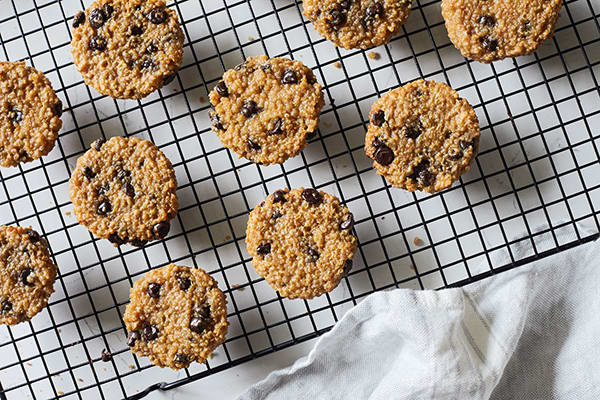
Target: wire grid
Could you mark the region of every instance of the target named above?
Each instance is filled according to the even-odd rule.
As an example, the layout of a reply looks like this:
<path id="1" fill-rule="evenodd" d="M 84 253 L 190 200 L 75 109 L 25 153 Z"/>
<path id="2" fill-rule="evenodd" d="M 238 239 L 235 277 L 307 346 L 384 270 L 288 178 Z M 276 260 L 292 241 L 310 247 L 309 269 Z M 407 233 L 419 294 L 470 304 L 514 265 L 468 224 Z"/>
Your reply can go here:
<path id="1" fill-rule="evenodd" d="M 600 230 L 600 167 L 599 161 L 600 119 L 600 4 L 596 1 L 565 1 L 555 37 L 545 42 L 536 54 L 486 65 L 465 60 L 449 42 L 437 1 L 416 1 L 408 22 L 388 46 L 377 48 L 378 59 L 369 52 L 339 50 L 317 35 L 301 14 L 301 3 L 290 0 L 182 0 L 169 3 L 178 12 L 186 37 L 184 63 L 175 82 L 141 101 L 112 100 L 86 86 L 70 60 L 70 23 L 75 12 L 88 6 L 92 1 L 0 0 L 0 60 L 25 60 L 48 75 L 65 106 L 64 123 L 56 148 L 44 159 L 0 172 L 0 224 L 31 225 L 47 238 L 60 272 L 49 306 L 30 322 L 0 329 L 0 395 L 1 399 L 48 398 L 90 399 L 141 398 L 152 390 L 173 388 L 324 333 L 350 308 L 373 291 L 395 288 L 436 288 L 459 286 L 598 237 Z M 418 77 L 448 82 L 475 107 L 482 129 L 481 151 L 471 170 L 453 188 L 435 196 L 392 189 L 374 172 L 362 149 L 370 104 L 388 90 Z M 334 292 L 309 301 L 280 298 L 253 270 L 244 242 L 247 213 L 269 193 L 281 187 L 316 187 L 338 195 L 356 216 L 355 230 L 360 245 L 353 270 Z M 209 129 L 207 94 L 224 72 L 247 57 L 260 54 L 297 58 L 312 67 L 325 89 L 326 103 L 318 133 L 301 155 L 280 166 L 263 167 L 235 158 Z M 173 162 L 179 184 L 180 210 L 167 239 L 139 249 L 127 246 L 115 248 L 107 241 L 94 239 L 74 218 L 68 196 L 68 178 L 78 158 L 96 138 L 130 134 L 153 140 Z M 209 362 L 179 372 L 159 369 L 128 351 L 122 317 L 131 284 L 149 269 L 173 263 L 205 268 L 216 278 L 229 299 L 229 338 Z M 110 349 L 114 359 L 106 364 L 99 360 L 102 349 Z M 515 256 L 514 246 L 526 246 L 528 254 Z"/>

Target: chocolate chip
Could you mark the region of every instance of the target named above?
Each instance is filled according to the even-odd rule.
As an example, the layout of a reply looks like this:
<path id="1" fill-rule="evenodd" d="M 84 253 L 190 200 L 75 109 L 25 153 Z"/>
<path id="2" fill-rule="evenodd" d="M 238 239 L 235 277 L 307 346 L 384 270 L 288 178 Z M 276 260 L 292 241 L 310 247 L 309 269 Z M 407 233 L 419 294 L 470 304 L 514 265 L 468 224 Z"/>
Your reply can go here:
<path id="1" fill-rule="evenodd" d="M 92 50 L 104 51 L 106 48 L 106 42 L 104 38 L 99 36 L 94 36 L 90 38 L 89 44 L 89 48 Z"/>
<path id="2" fill-rule="evenodd" d="M 272 128 L 267 131 L 268 136 L 269 135 L 273 135 L 282 134 L 283 132 L 283 119 L 281 118 L 277 118 L 273 124 Z"/>
<path id="3" fill-rule="evenodd" d="M 106 362 L 110 362 L 112 359 L 112 354 L 105 349 L 103 349 L 101 353 L 101 361 Z"/>
<path id="4" fill-rule="evenodd" d="M 298 77 L 296 72 L 292 69 L 287 69 L 286 71 L 285 69 L 282 79 L 282 83 L 285 84 L 294 84 L 298 83 Z"/>
<path id="5" fill-rule="evenodd" d="M 105 4 L 103 8 L 104 12 L 106 15 L 107 19 L 109 19 L 112 15 L 114 11 L 114 7 L 113 6 L 109 4 Z"/>
<path id="6" fill-rule="evenodd" d="M 97 189 L 97 195 L 100 197 L 106 195 L 110 189 L 110 185 L 108 184 L 104 185 L 106 186 L 102 186 Z"/>
<path id="7" fill-rule="evenodd" d="M 249 138 L 247 141 L 248 147 L 252 150 L 256 151 L 261 150 L 261 145 Z"/>
<path id="8" fill-rule="evenodd" d="M 151 54 L 156 52 L 157 50 L 158 52 L 158 47 L 156 45 L 152 44 L 151 44 L 147 46 L 145 50 L 145 54 Z"/>
<path id="9" fill-rule="evenodd" d="M 208 324 L 208 320 L 210 317 L 210 307 L 208 304 L 204 304 L 195 311 L 193 316 L 190 322 L 190 330 L 196 333 L 201 334 L 206 329 Z"/>
<path id="10" fill-rule="evenodd" d="M 147 288 L 147 294 L 152 298 L 159 298 L 160 296 L 161 285 L 156 283 L 150 283 Z"/>
<path id="11" fill-rule="evenodd" d="M 137 331 L 132 331 L 128 333 L 127 344 L 129 347 L 133 347 L 134 346 L 136 341 L 140 339 L 141 337 L 140 333 Z"/>
<path id="12" fill-rule="evenodd" d="M 379 2 L 376 3 L 368 7 L 365 11 L 365 18 L 369 19 L 373 19 L 378 16 L 382 16 L 384 9 L 383 5 Z"/>
<path id="13" fill-rule="evenodd" d="M 32 230 L 29 230 L 28 229 L 27 234 L 29 238 L 32 243 L 36 243 L 40 241 L 40 236 L 37 232 Z"/>
<path id="14" fill-rule="evenodd" d="M 350 213 L 346 218 L 345 220 L 341 222 L 339 226 L 341 230 L 343 230 L 350 231 L 353 227 L 354 223 L 354 219 L 352 214 Z"/>
<path id="15" fill-rule="evenodd" d="M 97 209 L 97 213 L 102 216 L 106 215 L 112 211 L 112 207 L 111 203 L 107 200 L 104 200 L 99 204 Z"/>
<path id="16" fill-rule="evenodd" d="M 524 21 L 519 28 L 519 33 L 520 33 L 522 37 L 526 37 L 528 33 L 532 28 L 532 26 L 530 22 L 528 21 Z"/>
<path id="17" fill-rule="evenodd" d="M 317 132 L 315 131 L 311 132 L 309 132 L 306 137 L 306 141 L 310 141 L 314 139 L 317 135 Z"/>
<path id="18" fill-rule="evenodd" d="M 314 85 L 316 82 L 316 78 L 311 70 L 307 74 L 307 80 L 310 85 Z"/>
<path id="19" fill-rule="evenodd" d="M 78 11 L 74 16 L 72 24 L 73 28 L 76 28 L 85 22 L 85 13 L 82 11 Z"/>
<path id="20" fill-rule="evenodd" d="M 350 9 L 352 2 L 351 0 L 344 0 L 339 4 L 339 8 L 345 11 L 347 11 Z"/>
<path id="21" fill-rule="evenodd" d="M 159 332 L 158 328 L 154 325 L 149 325 L 145 327 L 144 327 L 142 331 L 142 335 L 144 340 L 147 341 L 151 341 L 157 338 L 159 333 Z"/>
<path id="22" fill-rule="evenodd" d="M 315 262 L 319 259 L 320 255 L 319 252 L 318 252 L 312 248 L 308 248 L 307 252 L 310 258 Z"/>
<path id="23" fill-rule="evenodd" d="M 130 243 L 131 245 L 137 247 L 143 247 L 148 243 L 146 240 L 134 239 L 130 241 Z"/>
<path id="24" fill-rule="evenodd" d="M 251 100 L 249 100 L 244 102 L 241 111 L 243 115 L 247 118 L 251 118 L 254 114 L 258 113 L 257 103 Z"/>
<path id="25" fill-rule="evenodd" d="M 119 169 L 119 170 L 117 174 L 117 178 L 122 181 L 125 181 L 129 179 L 131 175 L 131 172 L 127 170 L 123 169 Z"/>
<path id="26" fill-rule="evenodd" d="M 104 11 L 100 9 L 93 9 L 90 13 L 89 18 L 89 22 L 92 27 L 96 29 L 97 29 L 103 26 L 107 18 L 107 17 Z"/>
<path id="27" fill-rule="evenodd" d="M 484 49 L 488 50 L 490 52 L 494 52 L 497 48 L 498 44 L 498 40 L 492 39 L 490 36 L 480 37 L 480 42 Z"/>
<path id="28" fill-rule="evenodd" d="M 15 123 L 19 123 L 22 122 L 23 118 L 23 114 L 20 110 L 15 107 L 12 107 L 9 112 L 8 114 L 11 121 Z"/>
<path id="29" fill-rule="evenodd" d="M 205 326 L 204 320 L 201 318 L 196 317 L 191 319 L 190 324 L 190 330 L 198 334 L 202 334 L 204 332 Z"/>
<path id="30" fill-rule="evenodd" d="M 460 140 L 459 143 L 460 148 L 463 150 L 465 150 L 473 145 L 473 142 L 471 141 Z"/>
<path id="31" fill-rule="evenodd" d="M 449 155 L 449 159 L 453 161 L 455 161 L 460 160 L 463 156 L 463 152 L 459 150 L 457 150 L 453 153 L 450 153 Z"/>
<path id="32" fill-rule="evenodd" d="M 153 227 L 153 231 L 156 237 L 160 238 L 158 239 L 164 239 L 162 238 L 166 237 L 170 230 L 170 222 L 166 221 L 164 221 L 157 224 Z"/>
<path id="33" fill-rule="evenodd" d="M 345 263 L 343 271 L 343 274 L 346 275 L 351 271 L 353 265 L 353 261 L 351 260 L 347 260 Z"/>
<path id="34" fill-rule="evenodd" d="M 420 120 L 415 123 L 415 122 L 409 124 L 404 127 L 404 134 L 407 138 L 415 140 L 422 134 L 423 127 L 421 122 Z"/>
<path id="35" fill-rule="evenodd" d="M 221 121 L 220 116 L 215 112 L 217 111 L 212 110 L 209 114 L 211 121 L 214 127 L 219 130 L 223 130 L 225 129 Z"/>
<path id="36" fill-rule="evenodd" d="M 54 111 L 57 117 L 61 117 L 63 113 L 63 104 L 59 99 L 58 101 L 54 106 Z"/>
<path id="37" fill-rule="evenodd" d="M 178 284 L 181 290 L 186 290 L 191 286 L 191 282 L 190 278 L 186 277 L 179 276 L 177 279 Z"/>
<path id="38" fill-rule="evenodd" d="M 220 81 L 215 87 L 216 92 L 221 96 L 223 97 L 227 97 L 229 96 L 229 92 L 226 84 L 224 81 Z"/>
<path id="39" fill-rule="evenodd" d="M 136 197 L 135 196 L 135 190 L 132 184 L 130 183 L 126 183 L 124 187 L 124 190 L 127 195 L 132 198 Z"/>
<path id="40" fill-rule="evenodd" d="M 376 148 L 377 148 L 385 144 L 378 138 L 380 137 L 375 137 L 372 142 L 372 146 Z"/>
<path id="41" fill-rule="evenodd" d="M 131 28 L 131 35 L 136 36 L 142 35 L 143 33 L 144 32 L 142 27 L 136 25 Z"/>
<path id="42" fill-rule="evenodd" d="M 114 233 L 111 233 L 108 238 L 108 239 L 110 242 L 119 246 L 125 244 L 129 240 L 121 238 L 118 234 Z"/>
<path id="43" fill-rule="evenodd" d="M 303 199 L 307 202 L 312 205 L 317 205 L 321 203 L 323 199 L 321 194 L 315 189 L 311 188 L 307 188 L 309 189 L 304 189 L 301 195 Z"/>
<path id="44" fill-rule="evenodd" d="M 19 282 L 26 286 L 33 286 L 33 283 L 29 282 L 28 277 L 33 273 L 33 269 L 28 267 L 26 267 L 19 272 L 18 278 Z"/>
<path id="45" fill-rule="evenodd" d="M 144 59 L 140 65 L 140 69 L 149 69 L 153 67 L 154 65 L 151 59 Z"/>
<path id="46" fill-rule="evenodd" d="M 167 85 L 169 84 L 176 78 L 177 74 L 176 73 L 167 76 L 163 78 L 163 85 Z"/>
<path id="47" fill-rule="evenodd" d="M 370 120 L 372 124 L 379 127 L 383 125 L 385 122 L 385 112 L 382 110 L 378 110 L 371 113 Z"/>
<path id="48" fill-rule="evenodd" d="M 285 203 L 286 201 L 285 194 L 283 191 L 279 190 L 278 190 L 273 193 L 273 203 Z"/>
<path id="49" fill-rule="evenodd" d="M 92 143 L 91 147 L 95 149 L 96 151 L 100 151 L 102 146 L 106 141 L 104 139 L 100 138 L 101 139 L 98 139 Z"/>
<path id="50" fill-rule="evenodd" d="M 419 182 L 424 186 L 428 186 L 432 184 L 434 177 L 432 173 L 428 169 L 430 164 L 427 159 L 423 159 L 420 163 L 413 167 L 413 173 L 408 177 L 414 180 Z"/>
<path id="51" fill-rule="evenodd" d="M 329 20 L 332 26 L 335 28 L 342 26 L 345 24 L 347 19 L 345 14 L 342 10 L 336 9 L 335 9 L 329 12 Z"/>
<path id="52" fill-rule="evenodd" d="M 496 23 L 496 19 L 492 16 L 488 15 L 482 15 L 479 20 L 479 24 L 490 27 L 494 27 Z"/>
<path id="53" fill-rule="evenodd" d="M 395 157 L 394 153 L 390 147 L 383 143 L 380 143 L 376 148 L 375 152 L 373 154 L 373 158 L 379 165 L 386 166 L 392 163 Z"/>
<path id="54" fill-rule="evenodd" d="M 278 210 L 275 210 L 272 215 L 270 219 L 273 222 L 282 217 L 282 213 Z"/>
<path id="55" fill-rule="evenodd" d="M 6 300 L 0 303 L 0 308 L 1 312 L 6 313 L 4 312 L 9 312 L 12 310 L 13 306 L 13 305 L 10 301 Z"/>
<path id="56" fill-rule="evenodd" d="M 261 255 L 268 255 L 271 251 L 271 244 L 269 243 L 263 243 L 258 246 L 256 252 Z"/>
<path id="57" fill-rule="evenodd" d="M 84 173 L 85 177 L 89 179 L 90 180 L 94 178 L 95 178 L 96 174 L 90 167 L 85 167 L 84 169 Z"/>
<path id="58" fill-rule="evenodd" d="M 149 14 L 148 15 L 148 19 L 154 24 L 161 24 L 167 20 L 168 16 L 167 12 L 164 9 L 160 8 L 156 8 L 152 10 L 151 10 Z"/>
<path id="59" fill-rule="evenodd" d="M 179 353 L 175 355 L 174 362 L 177 364 L 187 364 L 188 362 L 188 356 L 182 353 Z"/>

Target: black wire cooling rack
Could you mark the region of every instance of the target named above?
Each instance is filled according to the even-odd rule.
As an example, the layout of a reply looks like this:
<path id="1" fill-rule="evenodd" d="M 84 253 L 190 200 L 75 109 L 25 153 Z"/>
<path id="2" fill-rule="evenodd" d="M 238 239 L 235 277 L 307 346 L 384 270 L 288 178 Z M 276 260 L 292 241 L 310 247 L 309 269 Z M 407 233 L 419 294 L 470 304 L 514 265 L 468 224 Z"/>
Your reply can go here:
<path id="1" fill-rule="evenodd" d="M 186 37 L 184 62 L 176 81 L 142 101 L 114 101 L 86 86 L 70 61 L 70 28 L 73 15 L 92 2 L 75 0 L 0 0 L 0 60 L 23 60 L 48 74 L 65 107 L 64 124 L 57 146 L 49 156 L 15 169 L 0 169 L 0 224 L 32 225 L 48 239 L 61 274 L 49 307 L 29 322 L 0 330 L 0 399 L 53 398 L 88 399 L 141 398 L 152 390 L 173 388 L 325 333 L 347 310 L 371 292 L 394 288 L 438 288 L 463 285 L 596 238 L 600 229 L 600 166 L 599 161 L 600 127 L 600 3 L 595 0 L 565 1 L 555 37 L 545 42 L 536 54 L 486 65 L 465 60 L 449 42 L 437 2 L 416 0 L 409 21 L 389 45 L 370 51 L 344 51 L 321 39 L 301 16 L 301 3 L 291 0 L 180 0 L 169 4 L 178 12 Z M 448 82 L 475 106 L 482 129 L 481 151 L 471 170 L 451 189 L 437 195 L 413 194 L 390 188 L 374 172 L 362 149 L 370 104 L 389 89 L 419 77 Z M 269 193 L 281 187 L 313 186 L 335 194 L 354 212 L 360 247 L 351 273 L 334 292 L 310 301 L 280 299 L 253 270 L 243 242 L 248 212 Z M 207 94 L 225 70 L 257 54 L 293 57 L 312 67 L 325 89 L 326 102 L 318 134 L 302 154 L 280 166 L 261 167 L 233 157 L 210 131 Z M 68 179 L 77 159 L 94 139 L 119 135 L 135 135 L 153 140 L 173 162 L 179 183 L 180 212 L 167 239 L 139 249 L 123 246 L 117 249 L 105 240 L 97 240 L 75 222 L 68 197 Z M 129 352 L 122 317 L 132 283 L 148 270 L 171 262 L 204 268 L 211 273 L 228 296 L 230 328 L 228 339 L 209 362 L 180 372 L 159 369 Z M 99 360 L 105 347 L 114 355 L 110 363 Z M 514 252 L 516 245 L 529 252 Z M 140 382 L 165 382 L 149 386 Z"/>

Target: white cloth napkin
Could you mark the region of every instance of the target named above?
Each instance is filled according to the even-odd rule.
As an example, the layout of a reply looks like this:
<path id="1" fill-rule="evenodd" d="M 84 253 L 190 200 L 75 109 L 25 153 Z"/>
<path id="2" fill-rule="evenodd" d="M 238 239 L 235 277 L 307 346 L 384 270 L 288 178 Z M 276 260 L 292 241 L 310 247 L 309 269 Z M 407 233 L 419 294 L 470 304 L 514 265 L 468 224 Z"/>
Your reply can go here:
<path id="1" fill-rule="evenodd" d="M 411 399 L 492 399 L 497 400 L 600 399 L 600 243 L 596 241 L 462 288 L 437 291 L 396 290 L 371 295 L 344 316 L 333 329 L 319 340 L 308 356 L 300 359 L 290 367 L 273 373 L 242 395 L 239 400 L 278 399 L 370 399 Z"/>

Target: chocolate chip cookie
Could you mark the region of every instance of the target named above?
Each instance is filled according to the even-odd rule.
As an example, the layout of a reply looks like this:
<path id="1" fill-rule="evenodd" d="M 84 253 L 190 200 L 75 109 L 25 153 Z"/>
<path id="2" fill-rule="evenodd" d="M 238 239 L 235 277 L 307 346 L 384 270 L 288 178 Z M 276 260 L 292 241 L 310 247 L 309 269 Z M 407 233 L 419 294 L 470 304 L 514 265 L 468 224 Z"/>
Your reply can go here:
<path id="1" fill-rule="evenodd" d="M 513 1 L 497 0 L 480 1 L 476 0 L 442 0 L 442 12 L 450 39 L 465 57 L 487 63 L 509 57 L 513 57 L 532 53 L 539 47 L 542 42 L 553 35 L 561 6 L 561 0 L 517 0 Z"/>
<path id="2" fill-rule="evenodd" d="M 61 116 L 63 111 L 63 106 L 45 75 L 33 68 L 26 66 L 25 63 L 0 62 L 0 165 L 4 167 L 16 166 L 21 162 L 30 162 L 48 154 L 53 148 L 58 137 L 58 132 L 62 126 Z"/>
<path id="3" fill-rule="evenodd" d="M 305 17 L 311 21 L 319 34 L 341 47 L 347 49 L 366 49 L 388 43 L 401 27 L 409 16 L 411 5 L 411 0 L 304 0 L 303 5 L 304 9 L 303 13 Z"/>
<path id="4" fill-rule="evenodd" d="M 353 216 L 347 208 L 341 205 L 339 199 L 332 195 L 311 188 L 307 189 L 302 188 L 293 190 L 279 190 L 270 195 L 251 212 L 247 228 L 246 247 L 252 258 L 252 263 L 258 274 L 265 278 L 268 283 L 284 297 L 310 299 L 333 290 L 352 267 L 352 260 L 357 248 L 357 241 L 352 232 L 354 221 Z"/>
<path id="5" fill-rule="evenodd" d="M 87 152 L 78 159 L 76 168 L 70 179 L 70 199 L 74 206 L 74 213 L 79 223 L 85 226 L 97 236 L 107 239 L 116 245 L 128 243 L 138 247 L 143 246 L 149 241 L 165 238 L 170 229 L 170 220 L 175 217 L 178 207 L 178 201 L 176 193 L 177 183 L 174 171 L 168 158 L 150 141 L 134 138 L 114 137 L 105 143 L 103 139 L 96 140 Z"/>
<path id="6" fill-rule="evenodd" d="M 0 324 L 14 325 L 30 319 L 47 306 L 49 298 L 54 291 L 53 287 L 57 273 L 57 268 L 51 259 L 47 242 L 37 232 L 30 228 L 7 226 L 0 226 Z"/>
<path id="7" fill-rule="evenodd" d="M 148 356 L 151 362 L 157 366 L 178 369 L 189 367 L 192 362 L 205 362 L 215 348 L 224 342 L 228 326 L 226 300 L 225 296 L 217 286 L 217 282 L 203 270 L 179 266 L 173 264 L 147 272 L 130 290 L 130 303 L 125 310 L 124 319 L 128 333 L 127 343 L 137 356 Z"/>
<path id="8" fill-rule="evenodd" d="M 374 160 L 373 166 L 391 185 L 411 191 L 420 190 L 432 193 L 448 188 L 462 174 L 470 170 L 470 164 L 477 154 L 480 134 L 478 119 L 473 109 L 466 100 L 459 97 L 458 93 L 444 83 L 430 81 L 418 80 L 389 92 L 374 103 L 370 113 L 370 122 L 365 142 L 365 153 Z"/>
<path id="9" fill-rule="evenodd" d="M 114 98 L 135 99 L 143 98 L 173 80 L 182 62 L 184 36 L 175 11 L 167 8 L 163 0 L 97 0 L 84 11 L 80 11 L 74 16 L 73 23 L 72 55 L 76 66 L 87 84 L 93 87 L 99 92 Z"/>
<path id="10" fill-rule="evenodd" d="M 210 93 L 210 101 L 213 107 L 210 113 L 213 129 L 218 135 L 224 146 L 232 150 L 240 157 L 265 165 L 281 163 L 301 152 L 307 143 L 307 137 L 316 130 L 319 120 L 320 111 L 324 104 L 322 89 L 311 70 L 298 61 L 281 58 L 270 59 L 265 56 L 257 56 L 250 59 L 224 74 L 223 78 Z"/>

